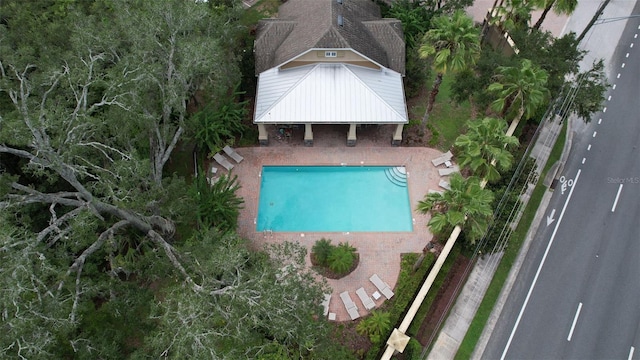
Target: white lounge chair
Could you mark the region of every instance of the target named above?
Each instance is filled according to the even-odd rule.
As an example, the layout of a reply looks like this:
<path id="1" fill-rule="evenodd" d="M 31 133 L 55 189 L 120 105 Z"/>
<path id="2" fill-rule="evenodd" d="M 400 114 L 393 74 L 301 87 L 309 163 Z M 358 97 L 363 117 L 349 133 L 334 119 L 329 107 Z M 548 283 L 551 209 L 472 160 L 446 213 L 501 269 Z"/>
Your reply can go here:
<path id="1" fill-rule="evenodd" d="M 440 176 L 447 176 L 457 172 L 459 172 L 459 168 L 457 165 L 453 165 L 452 167 L 438 170 Z"/>
<path id="2" fill-rule="evenodd" d="M 440 180 L 439 185 L 441 187 L 447 190 L 449 190 L 451 189 L 450 185 L 447 181 L 443 180 Z"/>
<path id="3" fill-rule="evenodd" d="M 450 159 L 454 156 L 453 155 L 450 150 L 439 157 L 436 158 L 432 160 L 432 162 L 434 166 L 438 166 L 443 164 L 447 161 L 452 160 Z"/>
<path id="4" fill-rule="evenodd" d="M 356 292 L 362 303 L 367 310 L 372 310 L 375 306 L 375 304 L 373 300 L 369 296 L 366 292 L 362 286 L 361 288 L 357 289 Z"/>
<path id="5" fill-rule="evenodd" d="M 356 304 L 353 302 L 350 296 L 347 291 L 340 293 L 340 296 L 351 319 L 352 320 L 354 320 L 360 317 Z"/>
<path id="6" fill-rule="evenodd" d="M 233 169 L 234 165 L 227 160 L 224 156 L 218 153 L 216 153 L 213 157 L 216 162 L 229 171 L 232 169 Z"/>
<path id="7" fill-rule="evenodd" d="M 329 305 L 331 297 L 331 294 L 324 294 L 324 299 L 321 304 L 323 307 L 323 315 L 326 316 L 328 315 L 329 311 Z"/>
<path id="8" fill-rule="evenodd" d="M 234 149 L 227 145 L 227 146 L 224 147 L 223 150 L 226 154 L 238 163 L 239 163 L 245 159 L 238 153 Z"/>
<path id="9" fill-rule="evenodd" d="M 388 284 L 381 280 L 377 274 L 373 274 L 370 278 L 370 280 L 387 299 L 390 299 L 394 294 Z"/>

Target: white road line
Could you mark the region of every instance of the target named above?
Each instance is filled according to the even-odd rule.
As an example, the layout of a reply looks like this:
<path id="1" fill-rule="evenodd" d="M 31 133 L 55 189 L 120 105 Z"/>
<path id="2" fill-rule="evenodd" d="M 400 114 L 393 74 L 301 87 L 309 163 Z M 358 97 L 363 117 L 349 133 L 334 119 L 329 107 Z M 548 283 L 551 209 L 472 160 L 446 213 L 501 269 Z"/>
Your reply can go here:
<path id="1" fill-rule="evenodd" d="M 595 138 L 597 134 L 597 131 L 594 131 L 592 137 Z"/>
<path id="2" fill-rule="evenodd" d="M 635 43 L 631 43 L 630 46 L 630 48 L 633 48 L 634 44 Z"/>
<path id="3" fill-rule="evenodd" d="M 626 56 L 624 57 L 628 58 L 629 57 L 629 53 L 626 53 Z"/>
<path id="4" fill-rule="evenodd" d="M 601 117 L 598 121 L 598 124 L 601 124 L 602 120 Z"/>
<path id="5" fill-rule="evenodd" d="M 619 79 L 621 75 L 619 72 L 617 75 L 618 80 Z"/>
<path id="6" fill-rule="evenodd" d="M 617 85 L 615 84 L 613 84 L 612 89 L 615 90 Z"/>
<path id="7" fill-rule="evenodd" d="M 582 303 L 579 303 L 572 325 L 568 336 L 567 341 L 571 341 L 571 340 L 575 327 L 583 305 Z"/>
<path id="8" fill-rule="evenodd" d="M 625 63 L 622 63 L 621 66 L 621 68 L 624 68 L 625 67 Z"/>
<path id="9" fill-rule="evenodd" d="M 583 157 L 582 162 L 582 164 L 584 164 L 586 160 L 587 159 Z"/>
<path id="10" fill-rule="evenodd" d="M 608 101 L 610 101 L 612 97 L 610 94 L 608 97 Z"/>
<path id="11" fill-rule="evenodd" d="M 632 346 L 631 346 L 628 358 L 628 360 L 632 360 L 634 353 L 635 348 Z"/>
<path id="12" fill-rule="evenodd" d="M 589 152 L 591 148 L 591 144 L 589 144 L 587 149 Z"/>
<path id="13" fill-rule="evenodd" d="M 617 205 L 618 200 L 621 193 L 622 187 L 623 189 L 623 184 L 620 184 L 617 194 L 612 207 L 611 212 L 614 212 Z"/>
<path id="14" fill-rule="evenodd" d="M 607 107 L 604 107 L 603 109 L 603 113 L 606 113 L 607 109 Z"/>
<path id="15" fill-rule="evenodd" d="M 504 360 L 509 349 L 511 343 L 516 332 L 522 317 L 537 281 L 538 278 L 554 240 L 559 226 L 562 221 L 566 208 L 571 198 L 573 192 L 576 186 L 582 169 L 578 169 L 573 185 L 570 190 L 555 227 L 535 275 L 531 286 L 528 292 L 522 307 L 517 317 L 516 322 L 508 339 L 508 341 L 501 356 L 501 360 Z"/>

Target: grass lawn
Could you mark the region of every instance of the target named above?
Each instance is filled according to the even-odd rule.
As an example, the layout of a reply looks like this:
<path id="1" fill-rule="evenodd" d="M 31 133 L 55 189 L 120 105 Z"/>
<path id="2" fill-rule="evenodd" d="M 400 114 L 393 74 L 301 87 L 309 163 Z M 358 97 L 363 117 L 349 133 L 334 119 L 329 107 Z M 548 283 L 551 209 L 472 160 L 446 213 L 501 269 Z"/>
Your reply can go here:
<path id="1" fill-rule="evenodd" d="M 493 309 L 513 264 L 516 259 L 539 206 L 546 189 L 542 181 L 538 181 L 520 220 L 516 229 L 511 236 L 508 246 L 485 295 L 467 332 L 454 359 L 469 359 L 476 346 L 480 336 Z M 545 168 L 541 174 L 540 179 L 544 179 L 545 176 L 552 164 L 559 160 L 564 146 L 566 136 L 566 122 L 551 152 Z"/>
<path id="2" fill-rule="evenodd" d="M 442 83 L 432 111 L 429 116 L 427 125 L 432 132 L 433 136 L 429 142 L 429 146 L 433 146 L 443 151 L 450 150 L 455 140 L 461 132 L 466 121 L 472 117 L 471 104 L 467 101 L 459 105 L 450 99 L 450 85 L 453 80 L 453 76 L 444 75 Z M 429 84 L 428 91 L 423 92 L 422 98 L 413 106 L 409 109 L 411 119 L 418 123 L 424 114 L 426 105 L 426 99 L 431 88 Z"/>

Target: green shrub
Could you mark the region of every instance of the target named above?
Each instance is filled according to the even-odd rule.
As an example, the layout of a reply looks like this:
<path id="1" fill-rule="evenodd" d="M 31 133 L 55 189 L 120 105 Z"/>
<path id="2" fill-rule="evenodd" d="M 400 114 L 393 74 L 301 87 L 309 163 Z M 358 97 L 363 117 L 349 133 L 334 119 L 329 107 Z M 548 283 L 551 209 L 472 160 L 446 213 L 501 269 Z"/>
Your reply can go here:
<path id="1" fill-rule="evenodd" d="M 405 359 L 410 360 L 417 360 L 421 359 L 422 352 L 423 348 L 419 341 L 414 338 L 411 338 L 405 349 L 403 353 L 405 357 Z"/>
<path id="2" fill-rule="evenodd" d="M 318 265 L 327 266 L 329 257 L 335 247 L 331 244 L 331 240 L 323 238 L 316 242 L 312 248 L 312 252 Z"/>
<path id="3" fill-rule="evenodd" d="M 388 333 L 391 328 L 390 312 L 372 311 L 370 316 L 364 319 L 357 325 L 356 330 L 360 335 L 367 335 L 372 343 L 379 344 Z"/>
<path id="4" fill-rule="evenodd" d="M 351 247 L 346 241 L 345 243 L 341 243 L 330 252 L 328 259 L 328 264 L 330 269 L 335 272 L 339 274 L 343 274 L 349 271 L 353 265 L 355 258 L 355 248 Z"/>

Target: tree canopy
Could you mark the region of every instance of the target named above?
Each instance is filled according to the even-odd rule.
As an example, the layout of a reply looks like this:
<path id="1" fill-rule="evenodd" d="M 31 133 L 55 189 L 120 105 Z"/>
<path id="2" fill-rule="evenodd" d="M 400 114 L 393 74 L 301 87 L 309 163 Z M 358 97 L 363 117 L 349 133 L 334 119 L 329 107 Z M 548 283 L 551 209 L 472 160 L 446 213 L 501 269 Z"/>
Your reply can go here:
<path id="1" fill-rule="evenodd" d="M 235 232 L 242 201 L 235 193 L 239 185 L 234 175 L 220 177 L 213 187 L 186 174 L 170 174 L 166 167 L 182 140 L 183 134 L 197 133 L 198 121 L 186 121 L 196 110 L 210 103 L 215 110 L 224 107 L 240 78 L 233 43 L 239 31 L 248 31 L 239 25 L 239 2 L 208 4 L 193 1 L 77 0 L 48 0 L 29 2 L 10 0 L 0 3 L 0 247 L 0 303 L 3 313 L 0 353 L 3 358 L 123 358 L 194 357 L 243 358 L 283 352 L 290 358 L 327 358 L 336 345 L 326 341 L 327 323 L 322 319 L 319 301 L 326 288 L 302 268 L 305 249 L 293 243 L 251 252 Z"/>

